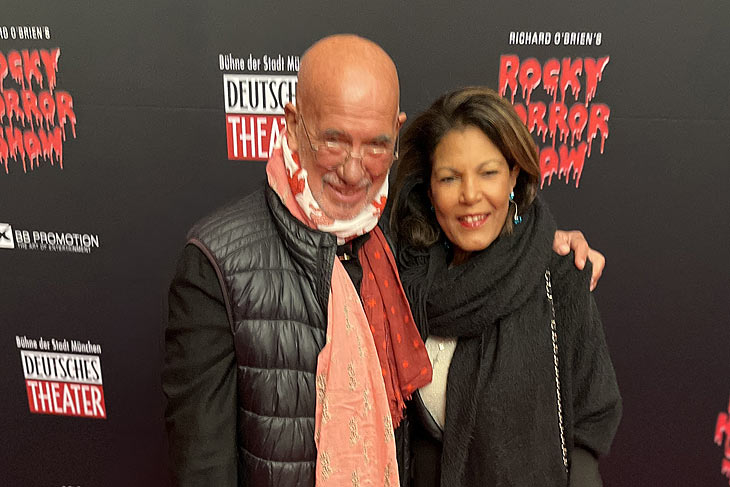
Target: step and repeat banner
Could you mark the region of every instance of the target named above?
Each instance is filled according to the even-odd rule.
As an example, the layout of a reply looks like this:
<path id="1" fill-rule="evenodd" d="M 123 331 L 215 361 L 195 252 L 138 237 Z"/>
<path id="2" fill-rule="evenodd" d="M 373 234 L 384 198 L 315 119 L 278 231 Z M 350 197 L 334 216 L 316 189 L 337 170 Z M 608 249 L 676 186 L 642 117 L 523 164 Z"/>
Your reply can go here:
<path id="1" fill-rule="evenodd" d="M 0 367 L 2 435 L 0 481 L 3 485 L 50 487 L 170 486 L 160 381 L 167 289 L 188 228 L 203 215 L 262 184 L 265 161 L 284 127 L 283 106 L 296 98 L 300 54 L 314 41 L 333 32 L 354 32 L 377 41 L 395 60 L 401 76 L 402 107 L 412 118 L 444 91 L 474 83 L 491 86 L 512 102 L 539 144 L 543 192 L 562 228 L 583 230 L 591 244 L 607 256 L 607 267 L 596 294 L 624 400 L 624 416 L 610 455 L 601 462 L 607 486 L 721 486 L 730 484 L 730 260 L 728 256 L 730 201 L 730 3 L 721 1 L 621 5 L 593 0 L 579 4 L 516 2 L 300 2 L 161 2 L 8 2 L 0 16 Z"/>

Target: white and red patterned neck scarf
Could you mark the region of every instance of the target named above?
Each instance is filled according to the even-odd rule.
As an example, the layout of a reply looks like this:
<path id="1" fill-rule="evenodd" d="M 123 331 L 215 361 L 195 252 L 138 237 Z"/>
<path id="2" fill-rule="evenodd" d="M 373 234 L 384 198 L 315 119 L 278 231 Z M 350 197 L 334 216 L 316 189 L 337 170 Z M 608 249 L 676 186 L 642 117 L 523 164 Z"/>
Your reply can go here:
<path id="1" fill-rule="evenodd" d="M 388 191 L 388 181 L 387 177 L 373 200 L 368 203 L 354 218 L 347 220 L 339 220 L 333 219 L 324 214 L 311 192 L 308 182 L 308 172 L 300 165 L 297 153 L 292 153 L 288 147 L 285 134 L 282 134 L 274 152 L 276 154 L 280 145 L 289 184 L 293 195 L 299 207 L 304 213 L 308 222 L 313 227 L 336 236 L 338 240 L 338 245 L 343 244 L 347 240 L 369 232 L 376 226 L 385 207 Z"/>

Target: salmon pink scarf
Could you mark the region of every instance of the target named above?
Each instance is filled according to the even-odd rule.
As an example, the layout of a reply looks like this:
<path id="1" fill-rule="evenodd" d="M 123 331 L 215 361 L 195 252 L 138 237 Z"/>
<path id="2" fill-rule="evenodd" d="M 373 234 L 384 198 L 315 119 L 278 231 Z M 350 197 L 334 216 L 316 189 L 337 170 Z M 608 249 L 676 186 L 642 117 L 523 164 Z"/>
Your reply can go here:
<path id="1" fill-rule="evenodd" d="M 283 133 L 267 165 L 268 182 L 294 217 L 313 228 L 335 234 L 340 244 L 359 235 L 370 232 L 370 237 L 360 249 L 359 256 L 363 271 L 360 297 L 339 259 L 334 260 L 329 299 L 326 344 L 318 356 L 316 378 L 315 442 L 317 447 L 316 486 L 399 486 L 393 428 L 402 420 L 404 401 L 415 390 L 431 381 L 431 367 L 425 348 L 416 328 L 398 275 L 393 255 L 377 223 L 387 199 L 387 181 L 375 197 L 353 220 L 334 220 L 324 215 L 309 189 L 306 173 L 288 147 Z"/>

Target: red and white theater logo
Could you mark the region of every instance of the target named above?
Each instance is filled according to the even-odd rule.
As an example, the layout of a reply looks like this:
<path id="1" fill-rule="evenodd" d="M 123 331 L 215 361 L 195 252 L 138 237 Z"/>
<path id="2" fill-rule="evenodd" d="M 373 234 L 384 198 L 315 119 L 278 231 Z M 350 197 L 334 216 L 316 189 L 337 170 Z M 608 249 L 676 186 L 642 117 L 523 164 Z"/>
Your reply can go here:
<path id="1" fill-rule="evenodd" d="M 69 92 L 56 89 L 59 60 L 61 53 L 60 47 L 47 49 L 29 49 L 0 51 L 0 162 L 6 174 L 10 171 L 10 162 L 21 163 L 24 174 L 39 166 L 42 161 L 63 169 L 63 145 L 67 137 L 67 124 L 71 134 L 76 139 L 76 118 L 73 99 Z"/>
<path id="2" fill-rule="evenodd" d="M 722 446 L 724 440 L 724 457 L 721 464 L 721 473 L 728 478 L 730 486 L 730 403 L 729 401 L 727 413 L 723 412 L 718 414 L 714 437 L 715 444 Z"/>
<path id="3" fill-rule="evenodd" d="M 522 59 L 514 54 L 503 54 L 500 59 L 498 91 L 512 102 L 517 112 L 531 133 L 535 133 L 542 142 L 539 155 L 541 171 L 541 186 L 551 183 L 554 175 L 568 182 L 571 177 L 575 182 L 575 187 L 579 186 L 586 159 L 595 153 L 594 140 L 600 137 L 600 154 L 604 151 L 605 142 L 609 134 L 609 118 L 611 111 L 608 105 L 596 101 L 598 85 L 609 62 L 609 56 L 597 58 L 583 57 L 549 58 L 543 62 L 533 57 Z"/>
<path id="4" fill-rule="evenodd" d="M 284 107 L 289 102 L 295 103 L 296 95 L 297 77 L 292 75 L 223 74 L 225 104 L 228 158 L 232 160 L 267 160 L 285 126 Z"/>
<path id="5" fill-rule="evenodd" d="M 65 353 L 27 349 L 19 350 L 25 379 L 29 408 L 32 413 L 106 419 L 106 412 L 100 356 L 84 353 Z M 100 351 L 100 346 L 71 340 L 34 340 L 23 337 L 16 337 L 22 347 L 56 350 L 89 351 Z"/>

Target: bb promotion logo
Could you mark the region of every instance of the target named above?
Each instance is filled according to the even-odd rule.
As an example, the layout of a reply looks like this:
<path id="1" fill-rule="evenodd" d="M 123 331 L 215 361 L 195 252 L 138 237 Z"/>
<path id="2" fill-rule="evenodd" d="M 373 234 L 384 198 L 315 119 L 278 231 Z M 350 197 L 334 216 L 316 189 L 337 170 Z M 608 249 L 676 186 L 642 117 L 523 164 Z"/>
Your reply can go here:
<path id="1" fill-rule="evenodd" d="M 244 74 L 230 73 L 223 73 L 224 104 L 226 113 L 226 129 L 228 160 L 267 161 L 285 126 L 284 105 L 296 102 L 297 74 L 280 74 L 287 71 L 297 73 L 299 66 L 299 56 L 264 56 L 260 58 L 250 55 L 246 58 L 238 58 L 230 54 L 219 54 L 220 71 L 250 71 Z"/>
<path id="2" fill-rule="evenodd" d="M 41 337 L 37 340 L 16 336 L 16 344 L 19 349 L 25 381 L 30 413 L 105 419 L 106 413 L 100 355 L 102 346 L 87 341 L 46 339 Z"/>
<path id="3" fill-rule="evenodd" d="M 7 223 L 0 223 L 0 249 L 31 250 L 83 254 L 89 254 L 100 247 L 99 235 L 87 233 L 47 231 L 19 228 Z"/>

